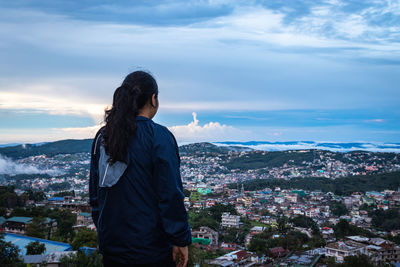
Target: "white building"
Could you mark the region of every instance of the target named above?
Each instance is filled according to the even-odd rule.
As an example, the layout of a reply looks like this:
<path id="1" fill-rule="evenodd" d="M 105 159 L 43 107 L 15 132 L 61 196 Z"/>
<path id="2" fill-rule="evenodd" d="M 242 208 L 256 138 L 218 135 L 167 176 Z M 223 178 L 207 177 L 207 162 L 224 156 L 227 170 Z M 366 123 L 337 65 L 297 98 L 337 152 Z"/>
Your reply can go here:
<path id="1" fill-rule="evenodd" d="M 221 226 L 224 227 L 234 227 L 239 228 L 240 224 L 240 216 L 236 215 L 232 215 L 228 212 L 224 212 L 221 217 Z"/>
<path id="2" fill-rule="evenodd" d="M 344 258 L 348 256 L 358 255 L 362 254 L 366 254 L 367 250 L 367 245 L 349 240 L 343 241 L 345 242 L 339 241 L 334 243 L 330 243 L 326 245 L 325 250 L 326 248 L 326 256 L 329 257 L 335 257 L 336 262 L 343 262 Z"/>

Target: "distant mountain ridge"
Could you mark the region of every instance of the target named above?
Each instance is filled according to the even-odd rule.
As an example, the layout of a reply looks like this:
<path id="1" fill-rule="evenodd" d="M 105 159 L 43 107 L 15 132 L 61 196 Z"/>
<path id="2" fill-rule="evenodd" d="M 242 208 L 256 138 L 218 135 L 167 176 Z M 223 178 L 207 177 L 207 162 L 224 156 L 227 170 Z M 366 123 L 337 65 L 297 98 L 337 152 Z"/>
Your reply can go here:
<path id="1" fill-rule="evenodd" d="M 20 143 L 8 143 L 6 144 L 0 144 L 0 148 L 3 147 L 7 147 L 20 145 Z"/>
<path id="2" fill-rule="evenodd" d="M 400 143 L 367 142 L 330 142 L 308 141 L 278 141 L 274 142 L 268 141 L 249 141 L 245 142 L 229 141 L 222 142 L 212 142 L 213 144 L 221 146 L 239 146 L 251 148 L 255 150 L 274 151 L 294 150 L 303 149 L 315 149 L 328 150 L 336 152 L 345 152 L 359 150 L 374 152 L 391 152 L 400 153 Z"/>
<path id="3" fill-rule="evenodd" d="M 32 156 L 46 154 L 44 155 L 52 156 L 58 154 L 70 154 L 86 152 L 90 152 L 91 147 L 93 139 L 85 139 L 81 140 L 73 139 L 67 139 L 53 142 L 30 144 L 22 144 L 14 146 L 0 147 L 0 154 L 1 154 L 10 158 L 17 159 Z"/>
<path id="4" fill-rule="evenodd" d="M 32 144 L 21 144 L 13 146 L 0 147 L 0 154 L 10 158 L 17 159 L 44 154 L 49 156 L 53 156 L 57 154 L 89 153 L 92 145 L 93 139 L 85 139 L 81 140 L 69 139 L 60 141 Z M 196 143 L 179 146 L 179 150 L 181 154 L 194 154 L 198 152 L 219 153 L 224 154 L 230 151 L 249 151 L 254 149 L 240 146 L 219 146 L 205 142 Z"/>
<path id="5" fill-rule="evenodd" d="M 347 152 L 360 150 L 374 152 L 391 152 L 400 153 L 400 143 L 380 143 L 368 142 L 364 143 L 360 142 L 342 143 L 307 141 L 291 141 L 281 142 L 259 141 L 236 142 L 234 141 L 225 141 L 223 142 L 203 142 L 187 144 L 179 146 L 179 150 L 182 155 L 202 152 L 227 154 L 230 151 L 249 151 L 253 150 L 274 151 L 299 150 L 308 150 L 313 149 L 324 150 L 328 150 L 336 152 Z M 50 156 L 58 154 L 89 153 L 92 145 L 93 139 L 84 139 L 80 140 L 74 139 L 69 139 L 52 142 L 45 142 L 30 144 L 22 144 L 11 146 L 0 147 L 0 154 L 11 158 L 16 159 L 45 154 Z"/>

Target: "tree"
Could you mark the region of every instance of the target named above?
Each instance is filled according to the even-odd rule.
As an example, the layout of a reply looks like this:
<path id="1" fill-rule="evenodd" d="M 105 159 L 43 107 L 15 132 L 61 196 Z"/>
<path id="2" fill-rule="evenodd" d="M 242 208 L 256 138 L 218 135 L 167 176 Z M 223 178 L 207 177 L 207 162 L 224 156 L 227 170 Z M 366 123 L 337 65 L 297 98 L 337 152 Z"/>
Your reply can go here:
<path id="1" fill-rule="evenodd" d="M 42 191 L 33 191 L 32 189 L 28 189 L 24 194 L 26 194 L 27 195 L 29 200 L 32 200 L 36 202 L 38 201 L 42 201 L 42 200 L 46 199 L 46 196 L 44 192 Z"/>
<path id="2" fill-rule="evenodd" d="M 0 266 L 24 266 L 23 262 L 22 261 L 19 257 L 19 255 L 20 249 L 16 246 L 10 242 L 6 242 L 4 239 L 4 234 L 0 232 Z"/>
<path id="3" fill-rule="evenodd" d="M 279 245 L 287 249 L 292 250 L 297 250 L 301 248 L 303 244 L 307 243 L 309 240 L 308 236 L 306 234 L 296 231 L 291 231 L 287 233 L 286 236 L 282 237 L 279 238 Z"/>
<path id="4" fill-rule="evenodd" d="M 232 215 L 237 215 L 237 212 L 235 207 L 233 204 L 223 205 L 225 204 L 216 203 L 215 205 L 210 207 L 210 208 L 203 210 L 207 212 L 207 214 L 211 216 L 211 217 L 219 222 L 221 221 L 221 217 L 223 212 L 228 212 Z"/>
<path id="5" fill-rule="evenodd" d="M 312 228 L 312 226 L 316 225 L 316 224 L 312 218 L 303 215 L 299 215 L 290 220 L 295 226 L 299 227 L 308 228 Z"/>
<path id="6" fill-rule="evenodd" d="M 249 250 L 255 252 L 259 255 L 265 254 L 266 250 L 271 247 L 273 247 L 277 245 L 277 239 L 275 239 L 271 238 L 273 234 L 273 233 L 270 228 L 266 229 L 262 233 L 254 235 L 250 242 L 249 246 L 248 247 Z"/>
<path id="7" fill-rule="evenodd" d="M 11 214 L 11 216 L 24 216 L 33 217 L 33 222 L 27 226 L 27 234 L 33 236 L 43 238 L 48 233 L 50 229 L 43 229 L 44 221 L 44 217 L 48 217 L 57 221 L 57 231 L 53 237 L 52 235 L 52 239 L 62 242 L 66 242 L 70 241 L 73 237 L 74 233 L 73 226 L 76 221 L 76 215 L 68 210 L 62 210 L 58 208 L 51 209 L 44 207 L 32 207 L 20 208 L 16 207 Z M 34 217 L 40 217 L 40 219 Z"/>
<path id="8" fill-rule="evenodd" d="M 82 229 L 79 229 L 73 240 L 71 244 L 74 250 L 78 250 L 80 247 L 85 246 L 95 248 L 97 248 L 97 232 L 93 230 L 85 228 L 80 228 Z"/>
<path id="9" fill-rule="evenodd" d="M 285 216 L 281 216 L 280 218 L 279 216 L 278 223 L 278 227 L 279 233 L 285 233 L 287 231 L 288 227 L 288 218 Z"/>
<path id="10" fill-rule="evenodd" d="M 334 227 L 334 232 L 337 239 L 346 237 L 344 236 L 358 235 L 362 235 L 368 237 L 373 237 L 377 236 L 368 231 L 354 225 L 348 224 L 350 223 L 345 220 L 340 220 Z"/>
<path id="11" fill-rule="evenodd" d="M 32 241 L 25 247 L 27 251 L 26 255 L 38 255 L 42 254 L 46 251 L 46 247 L 44 243 L 40 243 L 39 241 Z"/>
<path id="12" fill-rule="evenodd" d="M 55 197 L 61 197 L 70 196 L 75 197 L 76 195 L 75 196 L 75 191 L 73 190 L 71 191 L 62 191 L 57 193 L 52 196 Z"/>
<path id="13" fill-rule="evenodd" d="M 2 205 L 8 208 L 13 208 L 17 206 L 18 204 L 18 195 L 14 192 L 7 192 L 3 194 L 2 195 L 0 201 L 0 202 L 4 203 Z"/>
<path id="14" fill-rule="evenodd" d="M 373 217 L 371 222 L 374 227 L 387 231 L 395 230 L 396 229 L 400 229 L 400 213 L 398 210 L 394 209 L 383 210 L 381 209 L 377 209 L 377 210 L 369 212 L 369 215 Z"/>
<path id="15" fill-rule="evenodd" d="M 215 230 L 219 230 L 219 225 L 221 221 L 221 217 L 223 212 L 229 212 L 234 215 L 237 215 L 237 213 L 234 205 L 230 204 L 226 205 L 218 203 L 217 203 L 213 206 L 202 210 L 198 213 L 189 212 L 189 223 L 193 230 L 194 229 L 198 228 L 201 226 L 207 226 Z"/>
<path id="16" fill-rule="evenodd" d="M 57 224 L 57 235 L 61 240 L 66 241 L 71 240 L 74 234 L 73 227 L 76 221 L 76 215 L 71 212 L 67 210 L 58 210 L 57 214 L 54 216 L 56 216 Z"/>
<path id="17" fill-rule="evenodd" d="M 46 230 L 44 226 L 45 219 L 42 217 L 34 217 L 31 223 L 29 223 L 26 227 L 26 235 L 34 237 L 43 238 L 47 237 L 46 236 Z"/>
<path id="18" fill-rule="evenodd" d="M 97 252 L 87 255 L 83 252 L 79 251 L 75 254 L 73 254 L 68 256 L 64 256 L 60 258 L 60 267 L 72 267 L 79 266 L 98 267 L 103 267 L 102 259 L 102 255 Z"/>
<path id="19" fill-rule="evenodd" d="M 375 203 L 374 204 L 370 204 L 370 205 L 366 203 L 365 203 L 361 205 L 359 209 L 360 210 L 365 210 L 369 212 L 370 212 L 374 211 L 377 207 Z"/>
<path id="20" fill-rule="evenodd" d="M 215 230 L 218 230 L 219 228 L 219 222 L 210 217 L 206 216 L 204 216 L 201 214 L 196 214 L 192 213 L 190 217 L 189 215 L 189 223 L 192 229 L 196 229 L 202 226 L 206 226 L 211 228 Z"/>
<path id="21" fill-rule="evenodd" d="M 196 247 L 196 245 L 192 244 L 188 246 L 189 252 L 189 257 L 187 266 L 196 266 L 197 263 L 198 265 L 203 267 L 207 267 L 212 266 L 205 262 L 205 260 L 210 259 L 212 259 L 222 255 L 226 253 L 225 251 L 218 249 L 214 252 L 209 251 Z"/>
<path id="22" fill-rule="evenodd" d="M 224 235 L 223 234 L 220 238 L 221 241 L 231 243 L 236 243 L 238 238 L 239 230 L 239 229 L 232 227 L 227 229 L 226 228 Z"/>
<path id="23" fill-rule="evenodd" d="M 3 207 L 0 207 L 0 216 L 6 216 L 7 214 L 7 208 Z"/>
<path id="24" fill-rule="evenodd" d="M 256 252 L 257 255 L 260 255 L 265 254 L 265 253 L 267 249 L 267 240 L 266 240 L 262 238 L 257 237 L 257 235 L 252 238 L 248 247 L 249 250 L 255 252 Z"/>
<path id="25" fill-rule="evenodd" d="M 333 215 L 338 216 L 346 215 L 348 212 L 348 211 L 345 205 L 339 202 L 335 201 L 331 203 L 330 207 Z"/>
<path id="26" fill-rule="evenodd" d="M 262 209 L 260 215 L 263 216 L 269 216 L 272 214 L 266 209 Z"/>
<path id="27" fill-rule="evenodd" d="M 190 191 L 187 189 L 185 187 L 183 192 L 185 197 L 190 197 L 191 191 Z"/>
<path id="28" fill-rule="evenodd" d="M 374 265 L 370 262 L 369 258 L 365 255 L 360 255 L 358 256 L 349 256 L 344 258 L 344 263 L 342 264 L 337 265 L 337 266 L 344 267 L 374 267 Z"/>

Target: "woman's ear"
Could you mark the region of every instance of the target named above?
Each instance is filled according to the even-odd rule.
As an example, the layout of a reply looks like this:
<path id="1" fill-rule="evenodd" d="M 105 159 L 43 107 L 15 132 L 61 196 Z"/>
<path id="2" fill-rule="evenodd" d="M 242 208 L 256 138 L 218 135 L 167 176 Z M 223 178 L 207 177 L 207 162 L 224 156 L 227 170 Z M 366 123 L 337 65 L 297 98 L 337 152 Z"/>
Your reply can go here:
<path id="1" fill-rule="evenodd" d="M 151 105 L 155 108 L 159 107 L 158 106 L 158 98 L 155 93 L 154 95 L 153 93 L 151 100 Z"/>

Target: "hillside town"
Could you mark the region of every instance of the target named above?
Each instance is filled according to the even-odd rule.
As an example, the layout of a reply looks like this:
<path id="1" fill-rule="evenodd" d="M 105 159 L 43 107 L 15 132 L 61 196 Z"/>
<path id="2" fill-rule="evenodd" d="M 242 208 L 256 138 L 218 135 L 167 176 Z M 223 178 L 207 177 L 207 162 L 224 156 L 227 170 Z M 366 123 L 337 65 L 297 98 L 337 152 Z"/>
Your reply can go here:
<path id="1" fill-rule="evenodd" d="M 282 179 L 287 180 L 298 177 L 320 177 L 332 179 L 357 175 L 365 175 L 391 172 L 400 170 L 400 157 L 395 153 L 377 153 L 365 151 L 356 151 L 344 153 L 321 150 L 299 150 L 277 151 L 272 152 L 220 147 L 206 142 L 180 146 L 181 168 L 181 174 L 184 187 L 190 190 L 200 187 L 204 187 L 214 190 L 218 190 L 226 184 L 258 179 Z M 71 154 L 58 154 L 53 156 L 43 155 L 37 155 L 15 160 L 15 163 L 21 166 L 36 166 L 40 172 L 35 175 L 0 175 L 0 185 L 12 185 L 17 189 L 25 190 L 30 189 L 48 191 L 73 190 L 80 193 L 88 193 L 88 182 L 90 154 L 82 152 Z"/>
<path id="2" fill-rule="evenodd" d="M 324 151 L 284 151 L 284 162 L 280 167 L 278 159 L 274 164 L 266 160 L 262 162 L 267 167 L 259 168 L 257 157 L 271 156 L 266 151 L 238 151 L 234 149 L 212 151 L 203 143 L 181 149 L 181 173 L 184 191 L 184 202 L 189 218 L 192 234 L 190 266 L 350 266 L 348 261 L 367 262 L 367 266 L 397 266 L 400 262 L 400 187 L 393 187 L 392 179 L 399 181 L 399 168 L 398 155 L 394 153 L 353 152 L 349 154 Z M 3 239 L 18 247 L 23 263 L 32 265 L 47 261 L 47 266 L 64 266 L 63 262 L 78 255 L 85 255 L 93 261 L 98 261 L 96 228 L 92 220 L 88 196 L 88 172 L 90 154 L 86 153 L 30 156 L 15 161 L 19 164 L 32 165 L 46 172 L 24 176 L 19 175 L 3 177 L 0 193 L 0 228 L 4 235 Z M 357 191 L 349 192 L 307 189 L 287 186 L 283 187 L 273 186 L 253 189 L 248 182 L 265 178 L 289 182 L 298 176 L 305 176 L 309 182 L 318 177 L 327 181 L 340 180 L 342 176 L 352 177 L 356 175 L 370 179 L 378 178 L 387 181 L 389 187 L 382 190 Z M 35 255 L 28 255 L 28 246 L 43 244 L 43 250 Z M 274 155 L 279 159 L 283 152 Z M 234 167 L 239 162 L 243 168 Z M 309 160 L 301 157 L 306 153 Z"/>
<path id="3" fill-rule="evenodd" d="M 382 192 L 373 191 L 364 193 L 357 192 L 345 197 L 319 191 L 285 190 L 278 188 L 268 188 L 258 191 L 244 191 L 243 186 L 240 190 L 223 188 L 219 191 L 213 192 L 214 196 L 210 196 L 202 190 L 192 191 L 185 199 L 186 208 L 192 218 L 214 207 L 218 207 L 212 215 L 219 214 L 215 226 L 212 221 L 206 221 L 201 225 L 202 218 L 193 220 L 193 224 L 199 227 L 192 228 L 193 246 L 217 257 L 210 259 L 197 259 L 197 264 L 204 263 L 214 266 L 328 266 L 331 262 L 342 263 L 347 256 L 366 255 L 374 265 L 399 262 L 400 256 L 400 247 L 395 241 L 399 241 L 400 229 L 384 229 L 376 224 L 374 211 L 380 210 L 384 212 L 400 209 L 400 191 L 386 190 Z M 83 228 L 95 230 L 91 216 L 87 198 L 79 196 L 66 196 L 64 197 L 51 197 L 38 201 L 26 200 L 26 207 L 46 207 L 66 210 L 74 214 L 73 232 Z M 6 240 L 17 243 L 23 238 L 32 239 L 27 234 L 36 217 L 22 216 L 7 216 L 13 213 L 13 209 L 7 209 L 6 216 L 0 218 L 1 229 L 6 233 Z M 57 231 L 57 220 L 46 217 L 40 224 L 47 230 L 43 239 L 36 238 L 47 245 Z M 59 243 L 49 255 L 70 254 L 72 250 L 68 243 Z M 261 245 L 256 242 L 264 239 L 262 235 L 269 236 L 263 240 L 275 240 L 276 246 L 270 248 L 268 244 Z M 290 235 L 297 235 L 302 241 L 300 245 L 293 241 L 284 240 Z"/>

